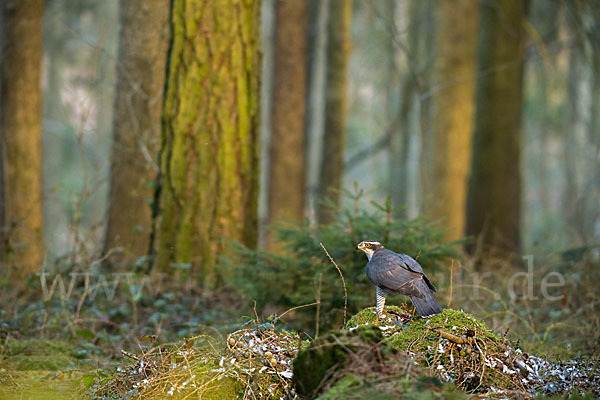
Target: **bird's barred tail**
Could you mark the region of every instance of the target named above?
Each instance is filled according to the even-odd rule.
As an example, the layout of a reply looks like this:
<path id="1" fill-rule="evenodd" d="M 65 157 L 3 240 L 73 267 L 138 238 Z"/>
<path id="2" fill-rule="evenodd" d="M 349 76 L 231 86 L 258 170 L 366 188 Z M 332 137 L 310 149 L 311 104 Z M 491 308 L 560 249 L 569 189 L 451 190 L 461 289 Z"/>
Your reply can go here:
<path id="1" fill-rule="evenodd" d="M 411 296 L 411 300 L 417 311 L 421 317 L 428 317 L 442 313 L 442 308 L 435 298 L 431 290 L 427 287 L 420 292 L 425 294 L 425 297 L 422 299 L 417 297 Z"/>

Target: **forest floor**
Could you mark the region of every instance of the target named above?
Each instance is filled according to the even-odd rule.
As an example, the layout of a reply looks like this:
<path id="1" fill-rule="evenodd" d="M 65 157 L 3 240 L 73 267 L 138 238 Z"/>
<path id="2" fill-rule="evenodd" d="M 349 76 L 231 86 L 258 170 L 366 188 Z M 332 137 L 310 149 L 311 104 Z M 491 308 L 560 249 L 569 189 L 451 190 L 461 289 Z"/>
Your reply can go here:
<path id="1" fill-rule="evenodd" d="M 317 389 L 322 399 L 358 398 L 376 393 L 409 398 L 489 398 L 521 398 L 569 395 L 573 398 L 600 398 L 600 363 L 592 357 L 578 357 L 568 360 L 552 360 L 525 354 L 507 339 L 488 330 L 484 323 L 465 313 L 448 309 L 442 315 L 426 320 L 406 321 L 399 316 L 407 310 L 391 306 L 378 328 L 372 327 L 375 314 L 372 308 L 363 310 L 348 322 L 347 329 L 328 333 L 314 341 L 286 329 L 282 322 L 272 318 L 267 320 L 245 319 L 232 324 L 228 320 L 226 329 L 236 326 L 230 334 L 213 329 L 169 343 L 160 342 L 153 334 L 110 342 L 82 328 L 69 340 L 5 336 L 0 346 L 0 399 L 38 399 L 177 398 L 203 393 L 203 398 L 237 398 L 252 392 L 247 398 L 277 398 L 294 387 L 292 380 L 319 384 L 304 391 L 306 395 Z M 340 346 L 343 360 L 306 349 L 326 348 L 335 353 L 335 342 Z M 293 362 L 300 350 L 303 355 L 299 377 L 293 377 Z"/>
<path id="2" fill-rule="evenodd" d="M 169 283 L 150 293 L 144 293 L 132 283 L 114 296 L 95 296 L 88 285 L 76 283 L 68 296 L 59 296 L 60 284 L 53 286 L 57 292 L 51 296 L 33 279 L 27 292 L 19 293 L 1 292 L 0 329 L 0 399 L 131 398 L 144 394 L 177 398 L 202 390 L 208 398 L 235 398 L 244 392 L 250 399 L 259 392 L 275 398 L 293 386 L 294 373 L 292 360 L 313 341 L 304 315 L 315 312 L 310 308 L 289 312 L 284 320 L 274 317 L 286 311 L 272 306 L 257 315 L 250 302 L 225 291 L 212 292 Z M 600 347 L 597 285 L 599 272 L 596 263 L 570 274 L 560 301 L 549 303 L 543 300 L 512 302 L 497 289 L 505 286 L 511 271 L 506 268 L 490 275 L 481 292 L 490 296 L 474 300 L 460 300 L 459 288 L 469 286 L 459 273 L 455 273 L 451 288 L 442 287 L 437 296 L 445 307 L 467 310 L 479 319 L 451 309 L 429 323 L 418 320 L 407 322 L 391 314 L 381 327 L 367 331 L 353 329 L 359 325 L 372 326 L 374 314 L 369 308 L 355 314 L 343 331 L 323 330 L 319 337 L 340 341 L 349 340 L 350 359 L 368 361 L 368 370 L 394 371 L 390 374 L 367 375 L 364 368 L 336 365 L 318 390 L 324 398 L 335 399 L 378 394 L 394 396 L 440 398 L 521 398 L 569 395 L 573 398 L 600 398 Z M 366 341 L 355 342 L 355 335 L 367 337 Z M 371 359 L 370 354 L 381 354 L 383 358 Z"/>

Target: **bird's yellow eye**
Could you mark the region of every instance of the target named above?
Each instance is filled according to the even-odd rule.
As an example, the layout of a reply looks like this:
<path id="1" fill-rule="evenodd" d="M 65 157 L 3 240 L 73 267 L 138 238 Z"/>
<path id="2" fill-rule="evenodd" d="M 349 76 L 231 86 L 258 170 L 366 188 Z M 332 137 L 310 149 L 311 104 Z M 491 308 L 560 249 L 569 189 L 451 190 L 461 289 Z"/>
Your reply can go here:
<path id="1" fill-rule="evenodd" d="M 365 246 L 365 247 L 370 248 L 371 246 L 371 244 L 370 243 L 366 243 Z"/>

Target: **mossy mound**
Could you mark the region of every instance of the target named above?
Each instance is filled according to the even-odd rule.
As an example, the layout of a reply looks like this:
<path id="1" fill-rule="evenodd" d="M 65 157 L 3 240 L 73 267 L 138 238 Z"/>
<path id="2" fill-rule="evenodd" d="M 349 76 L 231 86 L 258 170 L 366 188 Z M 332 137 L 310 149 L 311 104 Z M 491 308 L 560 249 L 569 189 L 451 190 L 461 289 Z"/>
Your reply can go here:
<path id="1" fill-rule="evenodd" d="M 401 314 L 405 310 L 390 307 L 380 320 L 380 328 L 384 333 L 385 341 L 391 348 L 410 354 L 418 364 L 445 381 L 452 381 L 459 387 L 471 392 L 484 392 L 491 388 L 502 390 L 525 390 L 521 375 L 515 363 L 519 357 L 502 339 L 487 328 L 486 324 L 465 312 L 449 309 L 444 310 L 441 314 L 428 318 L 401 318 L 394 314 Z M 366 308 L 356 315 L 348 323 L 348 329 L 354 329 L 362 323 L 373 324 L 376 317 L 374 308 Z"/>
<path id="2" fill-rule="evenodd" d="M 386 339 L 390 345 L 397 350 L 415 352 L 421 352 L 438 345 L 441 332 L 449 335 L 466 338 L 471 337 L 482 337 L 496 349 L 503 340 L 487 328 L 485 322 L 478 320 L 470 314 L 452 309 L 445 309 L 441 314 L 428 318 L 414 318 L 410 320 L 399 318 L 395 313 L 401 314 L 405 310 L 392 306 L 387 308 L 379 322 L 379 327 L 386 332 Z M 348 329 L 352 329 L 364 324 L 374 324 L 376 317 L 375 307 L 370 307 L 364 309 L 350 319 L 347 324 Z"/>

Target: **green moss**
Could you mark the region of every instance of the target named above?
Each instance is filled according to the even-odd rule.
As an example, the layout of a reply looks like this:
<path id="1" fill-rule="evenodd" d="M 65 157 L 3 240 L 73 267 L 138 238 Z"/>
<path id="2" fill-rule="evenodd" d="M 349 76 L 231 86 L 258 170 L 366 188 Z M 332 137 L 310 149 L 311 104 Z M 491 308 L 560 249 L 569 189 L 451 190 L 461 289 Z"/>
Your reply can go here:
<path id="1" fill-rule="evenodd" d="M 349 393 L 352 392 L 356 393 L 356 388 L 362 386 L 362 381 L 353 374 L 348 374 L 341 379 L 330 389 L 321 396 L 318 397 L 319 400 L 331 400 L 336 399 L 347 398 Z"/>
<path id="2" fill-rule="evenodd" d="M 436 347 L 440 337 L 438 331 L 441 330 L 448 333 L 460 336 L 464 335 L 468 331 L 473 331 L 476 336 L 484 336 L 490 339 L 494 342 L 499 342 L 500 338 L 490 332 L 485 323 L 476 319 L 470 314 L 450 309 L 445 309 L 443 313 L 432 317 L 428 319 L 418 319 L 409 323 L 406 328 L 393 334 L 388 340 L 390 345 L 395 348 L 401 350 L 407 350 L 417 352 L 425 351 L 431 347 Z"/>
<path id="3" fill-rule="evenodd" d="M 30 371 L 37 370 L 54 371 L 62 369 L 73 363 L 76 357 L 74 345 L 65 342 L 34 339 L 20 341 L 12 339 L 9 339 L 2 349 L 2 354 L 4 359 L 3 363 L 10 369 L 22 371 Z"/>
<path id="4" fill-rule="evenodd" d="M 219 368 L 217 360 L 209 360 L 205 362 L 199 362 L 192 364 L 192 368 L 197 374 L 197 379 L 194 379 L 194 382 L 197 387 L 203 386 L 202 392 L 202 398 L 212 400 L 225 399 L 238 399 L 242 393 L 243 387 L 240 381 L 231 377 L 225 376 L 217 380 L 213 379 L 216 375 L 216 373 L 210 371 Z"/>
<path id="5" fill-rule="evenodd" d="M 211 287 L 217 279 L 218 272 L 215 268 L 217 256 L 227 254 L 225 242 L 211 239 L 222 237 L 239 241 L 252 248 L 256 243 L 258 188 L 258 152 L 259 148 L 258 119 L 260 62 L 258 21 L 260 6 L 258 1 L 246 1 L 236 5 L 213 4 L 209 5 L 181 0 L 175 0 L 172 6 L 172 42 L 168 66 L 162 125 L 160 214 L 157 223 L 157 248 L 156 269 L 170 273 L 173 264 L 185 265 L 193 263 L 203 284 Z M 207 36 L 202 33 L 207 29 L 212 33 Z"/>
<path id="6" fill-rule="evenodd" d="M 396 324 L 397 316 L 385 312 L 380 320 L 380 326 L 387 328 L 391 335 L 386 339 L 393 348 L 404 351 L 422 352 L 431 347 L 436 347 L 440 337 L 439 330 L 462 337 L 468 331 L 473 331 L 477 337 L 484 336 L 494 343 L 500 343 L 500 338 L 489 330 L 484 322 L 478 320 L 470 314 L 452 309 L 445 309 L 441 314 L 428 318 L 416 318 L 412 321 L 401 324 Z M 348 329 L 364 324 L 374 324 L 376 318 L 375 307 L 370 307 L 364 309 L 350 319 L 347 324 Z M 385 308 L 400 313 L 405 313 L 403 309 L 392 306 Z"/>
<path id="7" fill-rule="evenodd" d="M 208 384 L 202 392 L 202 398 L 210 400 L 234 400 L 243 397 L 243 387 L 239 380 L 229 377 L 225 377 L 220 380 L 214 381 Z"/>
<path id="8" fill-rule="evenodd" d="M 346 326 L 348 328 L 352 328 L 360 325 L 371 324 L 371 325 L 375 323 L 377 315 L 376 314 L 375 307 L 368 307 L 351 317 Z M 379 321 L 382 326 L 388 325 L 392 325 L 397 318 L 393 314 L 383 313 Z M 401 314 L 405 314 L 407 312 L 405 310 L 399 307 L 395 306 L 386 306 L 386 310 L 394 311 Z"/>
<path id="9" fill-rule="evenodd" d="M 461 339 L 475 338 L 486 350 L 487 354 L 505 351 L 501 339 L 489 330 L 484 322 L 478 320 L 470 314 L 461 311 L 446 309 L 440 314 L 426 319 L 418 317 L 409 321 L 397 321 L 397 317 L 392 314 L 385 314 L 380 321 L 380 327 L 386 335 L 384 340 L 389 347 L 401 352 L 410 352 L 421 366 L 428 367 L 444 366 L 446 372 L 453 376 L 461 373 L 457 365 L 469 365 L 474 362 L 479 363 L 480 353 L 476 345 L 469 342 L 455 346 L 449 346 L 448 340 L 442 338 L 441 333 L 453 335 Z M 511 387 L 510 379 L 494 369 L 487 369 L 485 374 L 484 383 L 500 388 Z M 355 315 L 348 323 L 349 327 L 359 326 L 366 323 L 369 328 L 376 318 L 374 308 L 367 308 Z M 466 380 L 459 384 L 467 390 L 474 390 Z M 439 352 L 440 343 L 444 350 Z M 390 307 L 389 310 L 401 311 Z M 432 370 L 433 374 L 438 370 Z"/>
<path id="10" fill-rule="evenodd" d="M 0 368 L 0 398 L 4 400 L 20 400 L 24 399 L 37 400 L 54 400 L 87 398 L 85 392 L 85 388 L 81 382 L 82 371 L 57 372 L 43 371 L 3 371 Z"/>

